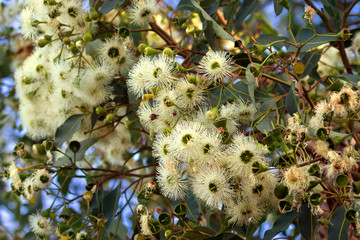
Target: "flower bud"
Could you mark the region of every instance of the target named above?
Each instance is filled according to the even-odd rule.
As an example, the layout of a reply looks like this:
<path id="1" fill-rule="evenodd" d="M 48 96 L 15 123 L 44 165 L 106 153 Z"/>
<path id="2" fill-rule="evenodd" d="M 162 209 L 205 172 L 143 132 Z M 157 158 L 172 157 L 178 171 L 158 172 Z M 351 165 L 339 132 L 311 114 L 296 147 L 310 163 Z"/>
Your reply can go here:
<path id="1" fill-rule="evenodd" d="M 96 8 L 91 7 L 90 10 L 90 19 L 93 20 L 97 20 L 99 16 L 98 12 L 94 9 Z"/>
<path id="2" fill-rule="evenodd" d="M 186 32 L 189 36 L 193 36 L 196 32 L 196 30 L 194 26 L 191 25 L 186 28 Z"/>
<path id="3" fill-rule="evenodd" d="M 162 52 L 158 50 L 149 46 L 144 49 L 144 53 L 146 56 L 150 56 L 161 53 Z"/>
<path id="4" fill-rule="evenodd" d="M 41 40 L 37 40 L 39 41 L 37 42 L 39 47 L 42 48 L 46 46 L 46 45 L 50 43 L 51 42 L 45 39 L 39 39 Z"/>
<path id="5" fill-rule="evenodd" d="M 151 99 L 155 96 L 152 94 L 144 94 L 142 97 L 142 101 L 146 101 Z"/>
<path id="6" fill-rule="evenodd" d="M 65 45 L 69 45 L 71 42 L 71 41 L 69 37 L 65 37 L 63 38 L 63 42 Z"/>
<path id="7" fill-rule="evenodd" d="M 111 122 L 115 120 L 115 118 L 114 114 L 110 113 L 108 115 L 107 113 L 106 119 L 110 122 Z"/>
<path id="8" fill-rule="evenodd" d="M 80 40 L 76 41 L 76 45 L 75 43 L 77 49 L 81 49 L 84 45 L 84 41 Z"/>
<path id="9" fill-rule="evenodd" d="M 96 114 L 99 115 L 103 115 L 105 113 L 105 109 L 102 107 L 100 106 L 96 108 Z"/>
<path id="10" fill-rule="evenodd" d="M 93 39 L 92 35 L 92 31 L 91 27 L 88 29 L 87 29 L 83 36 L 83 41 L 86 42 L 91 42 Z"/>
<path id="11" fill-rule="evenodd" d="M 218 114 L 218 107 L 215 107 L 211 109 L 206 112 L 206 118 L 210 120 L 215 120 Z"/>
<path id="12" fill-rule="evenodd" d="M 90 22 L 91 21 L 89 13 L 87 13 L 84 15 L 84 19 L 86 22 Z"/>
<path id="13" fill-rule="evenodd" d="M 169 229 L 170 230 L 166 230 L 165 232 L 165 236 L 166 238 L 170 238 L 173 234 L 173 231 Z"/>
<path id="14" fill-rule="evenodd" d="M 91 201 L 93 197 L 93 193 L 89 191 L 88 191 L 83 194 L 83 198 L 87 201 Z"/>
<path id="15" fill-rule="evenodd" d="M 107 221 L 104 219 L 97 219 L 97 227 L 100 228 L 104 228 L 106 224 Z"/>
<path id="16" fill-rule="evenodd" d="M 49 41 L 53 40 L 52 39 L 52 36 L 50 35 L 44 35 L 44 39 L 45 39 Z"/>
<path id="17" fill-rule="evenodd" d="M 148 46 L 149 48 L 149 45 L 142 43 L 138 46 L 138 49 L 140 53 L 144 53 L 145 50 Z"/>
<path id="18" fill-rule="evenodd" d="M 33 144 L 32 149 L 33 152 L 38 155 L 45 154 L 45 149 L 43 145 L 41 144 Z"/>
<path id="19" fill-rule="evenodd" d="M 196 84 L 196 76 L 194 75 L 188 75 L 187 78 L 187 80 L 189 83 Z"/>
<path id="20" fill-rule="evenodd" d="M 174 56 L 175 55 L 174 51 L 170 48 L 166 47 L 168 48 L 164 48 L 163 53 L 163 55 L 170 57 Z"/>

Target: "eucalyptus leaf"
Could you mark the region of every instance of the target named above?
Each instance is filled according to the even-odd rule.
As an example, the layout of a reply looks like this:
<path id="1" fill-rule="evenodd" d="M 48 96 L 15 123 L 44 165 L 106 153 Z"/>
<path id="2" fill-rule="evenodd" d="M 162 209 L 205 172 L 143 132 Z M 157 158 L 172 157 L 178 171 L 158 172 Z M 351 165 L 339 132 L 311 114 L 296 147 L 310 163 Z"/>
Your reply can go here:
<path id="1" fill-rule="evenodd" d="M 255 99 L 255 95 L 254 95 L 256 83 L 255 80 L 254 75 L 252 74 L 250 69 L 251 69 L 252 64 L 250 64 L 247 66 L 246 73 L 246 78 L 248 82 L 248 91 L 250 98 L 254 105 L 256 103 Z"/>
<path id="2" fill-rule="evenodd" d="M 223 39 L 229 40 L 232 41 L 236 41 L 234 37 L 233 37 L 222 28 L 203 8 L 199 5 L 197 1 L 193 0 L 191 0 L 191 2 L 196 9 L 199 10 L 199 11 L 204 19 L 208 21 L 211 26 L 214 30 L 217 36 Z"/>
<path id="3" fill-rule="evenodd" d="M 61 147 L 62 144 L 66 141 L 71 139 L 76 132 L 80 129 L 84 116 L 83 114 L 78 114 L 70 117 L 56 130 L 54 143 L 55 147 Z"/>
<path id="4" fill-rule="evenodd" d="M 292 211 L 287 213 L 283 215 L 281 215 L 279 219 L 275 221 L 275 222 L 271 229 L 267 230 L 264 235 L 264 240 L 271 239 L 272 239 L 279 233 L 283 231 L 288 228 L 288 227 L 297 217 L 297 211 L 295 210 Z"/>
<path id="5" fill-rule="evenodd" d="M 345 216 L 346 210 L 343 205 L 342 207 L 337 208 L 331 217 L 328 232 L 328 240 L 347 240 L 348 238 L 348 231 L 350 223 L 345 220 Z"/>
<path id="6" fill-rule="evenodd" d="M 235 19 L 235 24 L 236 28 L 239 28 L 247 16 L 259 9 L 260 9 L 262 5 L 260 1 L 258 0 L 244 0 L 241 5 L 240 8 L 240 9 L 237 13 Z"/>
<path id="7" fill-rule="evenodd" d="M 299 108 L 298 103 L 299 105 L 299 99 L 296 97 L 295 92 L 295 87 L 294 82 L 293 82 L 287 96 L 285 100 L 285 105 L 286 109 L 290 115 L 294 115 L 292 114 L 299 112 Z"/>

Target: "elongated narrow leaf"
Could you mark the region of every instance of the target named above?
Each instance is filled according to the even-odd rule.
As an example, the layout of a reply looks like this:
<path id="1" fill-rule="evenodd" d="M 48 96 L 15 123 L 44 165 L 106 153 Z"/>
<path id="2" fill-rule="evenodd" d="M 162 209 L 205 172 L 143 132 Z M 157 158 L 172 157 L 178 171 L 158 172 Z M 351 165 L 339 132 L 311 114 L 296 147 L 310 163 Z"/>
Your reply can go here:
<path id="1" fill-rule="evenodd" d="M 283 9 L 283 7 L 280 3 L 281 0 L 273 0 L 274 8 L 274 9 L 276 16 L 280 15 L 282 13 Z"/>
<path id="2" fill-rule="evenodd" d="M 235 24 L 236 28 L 239 28 L 241 24 L 242 24 L 246 17 L 255 11 L 261 8 L 261 4 L 259 0 L 244 0 L 240 7 L 240 9 L 236 15 L 235 20 L 236 23 Z"/>
<path id="3" fill-rule="evenodd" d="M 214 30 L 217 36 L 223 39 L 229 40 L 231 41 L 235 41 L 234 37 L 233 37 L 222 28 L 199 4 L 197 1 L 193 0 L 191 0 L 191 2 L 196 9 L 199 10 L 199 11 L 204 19 L 208 21 L 211 26 Z"/>
<path id="4" fill-rule="evenodd" d="M 295 210 L 291 212 L 289 212 L 283 215 L 276 221 L 271 229 L 266 231 L 263 239 L 265 240 L 269 239 L 273 239 L 277 234 L 288 228 L 289 225 L 294 221 L 297 216 L 297 211 Z"/>
<path id="5" fill-rule="evenodd" d="M 107 219 L 106 226 L 106 230 L 110 229 L 112 222 L 114 219 L 115 214 L 117 210 L 118 204 L 119 199 L 121 194 L 121 184 L 119 184 L 116 188 L 104 197 L 103 203 L 104 207 L 103 212 L 105 219 Z"/>
<path id="6" fill-rule="evenodd" d="M 291 115 L 295 113 L 299 112 L 298 103 L 299 103 L 299 99 L 296 97 L 295 92 L 295 87 L 293 82 L 292 85 L 289 91 L 285 101 L 285 106 L 289 114 Z"/>
<path id="7" fill-rule="evenodd" d="M 107 13 L 113 9 L 118 7 L 125 2 L 129 2 L 127 1 L 115 0 L 108 0 L 101 6 L 100 11 L 102 13 Z"/>
<path id="8" fill-rule="evenodd" d="M 308 203 L 304 203 L 300 208 L 298 213 L 299 221 L 299 227 L 301 235 L 306 239 L 311 239 L 316 227 L 317 219 L 316 215 L 313 215 L 309 206 Z"/>
<path id="9" fill-rule="evenodd" d="M 195 8 L 192 3 L 191 0 L 180 0 L 180 1 L 177 6 L 175 10 L 176 11 L 187 11 L 185 10 L 194 11 L 195 9 Z"/>
<path id="10" fill-rule="evenodd" d="M 312 70 L 316 67 L 317 64 L 320 59 L 321 55 L 321 52 L 319 51 L 312 51 L 305 53 L 306 54 L 302 57 L 301 61 L 305 66 L 305 68 L 304 73 L 299 76 L 299 78 L 303 78 L 310 74 Z"/>
<path id="11" fill-rule="evenodd" d="M 255 87 L 256 85 L 254 75 L 252 74 L 250 69 L 252 64 L 250 64 L 247 66 L 246 73 L 246 78 L 248 82 L 248 92 L 251 100 L 255 105 Z"/>
<path id="12" fill-rule="evenodd" d="M 346 211 L 343 205 L 337 209 L 335 211 L 330 220 L 329 228 L 328 233 L 328 240 L 344 240 L 348 239 L 347 233 L 349 228 L 350 223 L 345 220 L 345 215 Z"/>
<path id="13" fill-rule="evenodd" d="M 70 140 L 75 133 L 80 129 L 82 121 L 85 115 L 81 114 L 77 114 L 70 117 L 56 130 L 54 143 L 55 147 L 60 147 L 65 141 Z"/>

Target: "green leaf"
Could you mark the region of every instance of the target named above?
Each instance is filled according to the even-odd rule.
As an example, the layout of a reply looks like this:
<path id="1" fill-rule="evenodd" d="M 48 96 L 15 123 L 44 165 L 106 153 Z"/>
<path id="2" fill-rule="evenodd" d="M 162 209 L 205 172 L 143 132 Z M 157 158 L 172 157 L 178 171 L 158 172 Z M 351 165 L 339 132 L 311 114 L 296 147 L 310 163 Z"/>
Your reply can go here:
<path id="1" fill-rule="evenodd" d="M 217 235 L 216 237 L 212 237 L 206 239 L 208 240 L 241 240 L 243 239 L 238 236 L 232 233 L 223 233 L 219 235 Z"/>
<path id="2" fill-rule="evenodd" d="M 223 39 L 224 39 L 236 42 L 234 41 L 236 41 L 234 37 L 233 37 L 228 33 L 218 24 L 216 22 L 198 3 L 197 1 L 193 0 L 191 0 L 191 2 L 196 9 L 199 10 L 199 11 L 204 19 L 208 21 L 208 22 L 214 30 L 217 36 Z"/>
<path id="3" fill-rule="evenodd" d="M 256 128 L 263 133 L 268 132 L 270 132 L 274 127 L 272 126 L 275 126 L 277 120 L 277 116 L 276 112 L 272 111 L 273 112 L 268 113 L 263 119 L 261 117 L 256 123 Z M 255 118 L 259 116 L 259 114 L 261 114 L 267 112 L 269 109 L 278 107 L 277 106 L 276 103 L 275 98 L 272 99 L 264 101 L 260 107 L 260 108 L 255 116 Z M 261 122 L 260 119 L 262 119 Z"/>
<path id="4" fill-rule="evenodd" d="M 317 64 L 320 59 L 321 55 L 321 51 L 309 51 L 311 52 L 306 52 L 302 58 L 301 57 L 301 62 L 305 65 L 305 69 L 304 73 L 299 76 L 299 78 L 303 78 L 310 74 L 312 70 L 316 67 Z"/>
<path id="5" fill-rule="evenodd" d="M 246 17 L 255 11 L 261 8 L 261 4 L 259 0 L 244 0 L 241 6 L 240 5 L 240 9 L 237 13 L 235 19 L 235 24 L 236 28 L 239 28 L 241 24 L 242 24 Z"/>
<path id="6" fill-rule="evenodd" d="M 189 231 L 182 235 L 182 239 L 190 239 L 194 240 L 201 239 L 207 239 L 210 238 L 206 235 L 200 233 L 200 232 L 206 233 L 208 234 L 215 235 L 216 233 L 216 232 L 209 228 L 205 227 L 195 227 L 194 230 L 201 231 L 199 232 L 195 232 Z"/>
<path id="7" fill-rule="evenodd" d="M 266 231 L 264 235 L 264 240 L 268 239 L 272 239 L 279 233 L 287 229 L 290 224 L 297 218 L 297 211 L 295 210 L 291 212 L 289 212 L 281 216 L 280 217 L 274 224 L 271 229 Z"/>
<path id="8" fill-rule="evenodd" d="M 70 182 L 71 184 L 72 177 L 68 177 L 73 174 L 73 171 L 71 170 L 64 170 L 58 175 L 57 180 L 60 185 L 59 187 L 61 188 L 61 192 L 63 196 L 66 196 L 67 193 L 69 188 Z"/>
<path id="9" fill-rule="evenodd" d="M 195 11 L 195 8 L 191 1 L 192 0 L 181 0 L 177 6 L 175 10 L 176 11 L 187 11 L 185 10 L 191 11 Z"/>
<path id="10" fill-rule="evenodd" d="M 107 219 L 106 225 L 106 229 L 109 230 L 114 219 L 118 205 L 118 201 L 119 201 L 121 193 L 121 184 L 119 184 L 116 188 L 104 197 L 103 204 L 104 208 L 103 209 L 104 218 Z"/>
<path id="11" fill-rule="evenodd" d="M 299 225 L 300 232 L 302 236 L 306 239 L 311 239 L 315 230 L 317 222 L 317 218 L 316 215 L 313 215 L 310 208 L 308 203 L 306 201 L 300 208 L 298 213 Z"/>
<path id="12" fill-rule="evenodd" d="M 123 5 L 123 1 L 117 0 L 107 0 L 101 7 L 99 11 L 102 13 L 107 13 L 111 11 L 113 9 L 119 7 L 122 3 Z M 128 2 L 130 1 L 126 1 L 124 2 Z"/>
<path id="13" fill-rule="evenodd" d="M 82 114 L 78 114 L 70 117 L 56 130 L 54 143 L 55 147 L 60 147 L 65 141 L 70 140 L 75 133 L 80 129 L 83 118 L 84 120 L 84 115 Z"/>
<path id="14" fill-rule="evenodd" d="M 295 94 L 295 86 L 293 81 L 292 84 L 287 96 L 285 100 L 285 106 L 289 114 L 291 115 L 295 113 L 299 112 L 299 106 L 298 108 L 299 100 Z"/>
<path id="15" fill-rule="evenodd" d="M 254 95 L 256 83 L 255 84 L 255 79 L 252 73 L 251 72 L 250 67 L 251 69 L 252 64 L 250 64 L 247 66 L 246 73 L 246 78 L 248 82 L 248 92 L 251 100 L 254 105 L 255 103 L 255 97 Z"/>
<path id="16" fill-rule="evenodd" d="M 274 9 L 276 16 L 280 15 L 281 14 L 283 10 L 283 6 L 279 3 L 281 0 L 273 0 L 274 8 Z"/>
<path id="17" fill-rule="evenodd" d="M 332 75 L 328 77 L 330 77 L 339 78 L 346 81 L 350 83 L 355 87 L 357 88 L 360 87 L 356 84 L 360 81 L 360 76 L 356 75 L 348 74 L 342 74 L 340 75 Z"/>
<path id="18" fill-rule="evenodd" d="M 325 34 L 330 36 L 318 36 L 313 39 L 301 48 L 301 52 L 304 52 L 310 50 L 310 49 L 321 45 L 325 43 L 327 43 L 331 41 L 335 41 L 340 40 L 336 37 L 334 36 L 337 34 L 329 33 Z M 312 29 L 308 28 L 302 28 L 298 33 L 295 38 L 296 41 L 299 45 L 299 43 L 303 43 L 310 39 L 310 38 L 314 36 L 315 32 Z M 287 51 L 294 52 L 297 50 L 294 46 L 291 46 Z"/>
<path id="19" fill-rule="evenodd" d="M 350 223 L 345 220 L 345 215 L 346 211 L 344 207 L 345 206 L 342 206 L 337 209 L 336 209 L 331 218 L 330 221 L 328 233 L 328 240 L 347 240 L 348 238 L 348 231 Z"/>
<path id="20" fill-rule="evenodd" d="M 270 151 L 273 151 L 282 146 L 284 143 L 283 139 L 282 134 L 281 128 L 277 128 L 273 130 L 268 132 L 268 136 L 267 137 L 263 139 L 263 143 L 267 146 Z"/>

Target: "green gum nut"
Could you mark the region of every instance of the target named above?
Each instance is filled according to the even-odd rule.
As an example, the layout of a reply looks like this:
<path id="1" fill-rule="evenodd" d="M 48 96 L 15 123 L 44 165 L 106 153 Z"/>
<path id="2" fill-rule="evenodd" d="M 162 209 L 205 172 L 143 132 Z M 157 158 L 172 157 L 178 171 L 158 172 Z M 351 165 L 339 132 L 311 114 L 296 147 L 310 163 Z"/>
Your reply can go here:
<path id="1" fill-rule="evenodd" d="M 324 128 L 319 128 L 316 133 L 317 137 L 321 140 L 324 140 L 328 139 L 329 135 L 328 131 Z"/>
<path id="2" fill-rule="evenodd" d="M 171 223 L 171 219 L 169 215 L 166 213 L 161 213 L 158 218 L 159 223 L 163 226 L 166 226 L 170 224 Z"/>
<path id="3" fill-rule="evenodd" d="M 319 206 L 322 202 L 322 198 L 320 193 L 314 193 L 310 195 L 309 200 L 310 204 L 313 206 Z"/>
<path id="4" fill-rule="evenodd" d="M 255 174 L 256 174 L 267 171 L 268 170 L 270 169 L 265 165 L 260 163 L 260 162 L 257 161 L 253 163 L 251 168 L 254 175 Z"/>
<path id="5" fill-rule="evenodd" d="M 267 46 L 258 44 L 254 44 L 253 46 L 255 53 L 255 54 L 260 55 L 267 49 Z"/>
<path id="6" fill-rule="evenodd" d="M 45 153 L 45 149 L 43 145 L 41 144 L 34 144 L 32 147 L 33 152 L 38 155 L 46 154 Z"/>
<path id="7" fill-rule="evenodd" d="M 174 209 L 174 212 L 176 216 L 181 217 L 181 218 L 185 216 L 188 210 L 187 206 L 185 204 L 181 204 L 181 203 L 177 205 L 176 205 Z"/>
<path id="8" fill-rule="evenodd" d="M 130 30 L 128 28 L 124 27 L 123 27 L 119 29 L 119 35 L 123 38 L 129 37 L 130 35 Z"/>
<path id="9" fill-rule="evenodd" d="M 59 217 L 66 220 L 69 220 L 73 212 L 74 211 L 70 208 L 63 208 L 62 212 L 60 213 Z"/>
<path id="10" fill-rule="evenodd" d="M 350 209 L 346 211 L 345 216 L 346 221 L 351 222 L 349 223 L 354 223 L 356 221 L 357 217 L 356 218 L 357 212 L 355 209 Z"/>
<path id="11" fill-rule="evenodd" d="M 69 145 L 69 149 L 74 153 L 76 153 L 80 150 L 81 146 L 80 142 L 76 141 L 71 141 Z"/>
<path id="12" fill-rule="evenodd" d="M 284 199 L 279 201 L 279 208 L 280 212 L 284 213 L 289 212 L 291 211 L 293 207 L 292 206 L 292 196 L 290 195 L 288 196 Z"/>
<path id="13" fill-rule="evenodd" d="M 153 234 L 153 236 L 157 239 L 159 239 L 161 230 L 160 226 L 157 224 L 155 224 L 151 226 L 150 229 Z"/>
<path id="14" fill-rule="evenodd" d="M 45 151 L 51 151 L 55 150 L 55 149 L 53 141 L 49 140 L 45 140 L 47 141 L 43 142 L 44 148 L 45 146 Z"/>
<path id="15" fill-rule="evenodd" d="M 342 174 L 338 175 L 335 179 L 335 183 L 339 188 L 346 187 L 349 182 L 349 180 L 348 176 L 345 175 L 345 174 Z"/>
<path id="16" fill-rule="evenodd" d="M 283 199 L 287 197 L 289 193 L 289 189 L 284 185 L 286 184 L 281 183 L 279 184 L 275 187 L 274 192 L 275 197 L 279 199 Z"/>

